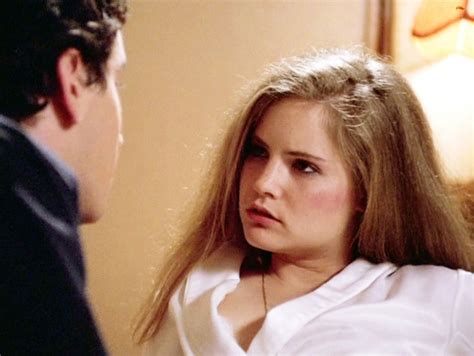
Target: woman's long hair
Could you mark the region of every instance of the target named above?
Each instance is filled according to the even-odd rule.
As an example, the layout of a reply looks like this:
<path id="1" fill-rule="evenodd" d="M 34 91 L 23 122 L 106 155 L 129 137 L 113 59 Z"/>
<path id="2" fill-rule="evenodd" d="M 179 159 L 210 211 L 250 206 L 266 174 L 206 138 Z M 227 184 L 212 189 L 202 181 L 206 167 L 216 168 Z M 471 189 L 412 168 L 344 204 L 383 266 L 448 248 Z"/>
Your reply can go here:
<path id="1" fill-rule="evenodd" d="M 247 145 L 266 108 L 284 97 L 296 97 L 321 103 L 327 108 L 330 116 L 329 131 L 352 175 L 359 201 L 365 208 L 358 218 L 351 246 L 354 258 L 362 257 L 374 263 L 391 262 L 397 265 L 416 264 L 431 264 L 471 270 L 469 230 L 457 204 L 451 195 L 444 179 L 433 143 L 429 125 L 417 99 L 404 78 L 388 64 L 360 48 L 319 50 L 303 56 L 286 59 L 268 67 L 259 83 L 241 107 L 227 133 L 200 198 L 189 220 L 187 230 L 160 272 L 153 291 L 142 310 L 134 331 L 136 341 L 144 342 L 156 333 L 162 321 L 172 294 L 195 265 L 207 257 L 226 241 L 231 241 L 250 252 L 252 248 L 246 243 L 240 221 L 238 204 L 240 175 Z"/>

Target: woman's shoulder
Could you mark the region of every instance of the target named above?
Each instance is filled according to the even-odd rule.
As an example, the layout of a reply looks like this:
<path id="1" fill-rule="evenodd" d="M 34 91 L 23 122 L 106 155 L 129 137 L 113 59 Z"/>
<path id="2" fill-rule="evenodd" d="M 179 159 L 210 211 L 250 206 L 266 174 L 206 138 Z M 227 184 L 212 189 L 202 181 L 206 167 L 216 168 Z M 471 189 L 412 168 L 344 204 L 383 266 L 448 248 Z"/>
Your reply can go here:
<path id="1" fill-rule="evenodd" d="M 458 311 L 465 310 L 471 314 L 474 314 L 474 309 L 472 306 L 472 299 L 474 295 L 474 274 L 470 272 L 460 269 L 456 270 L 441 266 L 429 265 L 408 265 L 399 267 L 387 278 L 390 282 L 391 290 L 400 290 L 403 294 L 418 298 L 427 305 L 431 303 L 437 304 L 440 303 L 447 307 L 451 305 L 454 311 Z M 470 310 L 465 309 L 471 304 Z"/>
<path id="2" fill-rule="evenodd" d="M 453 269 L 442 266 L 434 265 L 405 265 L 397 268 L 396 272 L 392 274 L 394 277 L 405 278 L 413 278 L 421 282 L 425 281 L 432 283 L 439 282 L 445 284 L 455 285 L 460 284 L 474 284 L 474 273 L 460 269 Z"/>
<path id="3" fill-rule="evenodd" d="M 431 265 L 405 265 L 397 267 L 395 271 L 388 277 L 392 282 L 398 285 L 403 285 L 412 286 L 417 289 L 423 289 L 428 292 L 430 290 L 432 291 L 445 289 L 446 291 L 450 290 L 453 292 L 461 288 L 474 288 L 474 274 L 465 270 L 448 268 L 443 266 Z"/>
<path id="4" fill-rule="evenodd" d="M 180 289 L 184 287 L 184 294 L 188 300 L 193 300 L 201 295 L 223 283 L 230 280 L 239 281 L 240 267 L 245 255 L 244 251 L 231 244 L 227 243 L 221 246 L 217 249 L 207 258 L 192 269 L 185 280 Z"/>

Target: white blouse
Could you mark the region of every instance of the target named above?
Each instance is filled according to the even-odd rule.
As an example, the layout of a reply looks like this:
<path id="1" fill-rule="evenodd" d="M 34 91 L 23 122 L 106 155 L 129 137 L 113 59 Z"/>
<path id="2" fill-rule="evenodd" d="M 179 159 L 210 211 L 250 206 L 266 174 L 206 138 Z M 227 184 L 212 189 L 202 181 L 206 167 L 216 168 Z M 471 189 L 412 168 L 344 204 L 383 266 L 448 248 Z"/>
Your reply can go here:
<path id="1" fill-rule="evenodd" d="M 244 256 L 239 249 L 229 246 L 224 246 L 213 254 L 206 262 L 194 269 L 170 300 L 168 311 L 157 335 L 145 345 L 144 355 L 288 355 L 355 354 L 440 355 L 474 355 L 474 275 L 468 272 L 430 265 L 397 267 L 391 263 L 373 264 L 359 258 L 313 292 L 279 305 L 269 311 L 260 330 L 255 336 L 246 353 L 238 344 L 228 323 L 218 313 L 218 306 L 225 296 L 236 288 L 240 280 L 239 273 Z"/>

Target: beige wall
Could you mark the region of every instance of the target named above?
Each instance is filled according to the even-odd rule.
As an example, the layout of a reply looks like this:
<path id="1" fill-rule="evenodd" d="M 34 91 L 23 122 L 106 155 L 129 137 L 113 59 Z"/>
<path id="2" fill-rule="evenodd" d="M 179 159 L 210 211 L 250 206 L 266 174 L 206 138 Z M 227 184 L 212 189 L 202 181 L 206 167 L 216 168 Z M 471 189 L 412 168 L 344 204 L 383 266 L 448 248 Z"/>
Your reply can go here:
<path id="1" fill-rule="evenodd" d="M 417 69 L 427 64 L 430 61 L 422 55 L 411 38 L 411 33 L 415 17 L 422 0 L 392 0 L 395 2 L 393 10 L 393 15 L 394 19 L 392 24 L 393 28 L 392 37 L 392 52 L 394 63 L 399 70 L 404 73 Z"/>
<path id="2" fill-rule="evenodd" d="M 437 148 L 443 165 L 450 178 L 459 182 L 465 182 L 474 180 L 474 107 L 472 85 L 474 81 L 474 59 L 457 55 L 441 58 L 431 57 L 424 53 L 415 44 L 411 37 L 412 28 L 421 0 L 395 0 L 393 38 L 393 55 L 394 63 L 399 70 L 404 73 L 418 97 L 428 117 L 432 130 L 435 144 Z"/>
<path id="3" fill-rule="evenodd" d="M 131 14 L 124 33 L 130 61 L 123 77 L 124 88 L 123 92 L 125 144 L 108 212 L 99 224 L 83 228 L 91 299 L 106 340 L 113 355 L 138 355 L 138 349 L 133 347 L 130 338 L 130 321 L 149 288 L 153 277 L 172 238 L 175 225 L 197 187 L 200 175 L 206 163 L 205 152 L 209 150 L 224 123 L 225 113 L 235 103 L 239 88 L 249 79 L 255 78 L 264 64 L 283 56 L 299 53 L 311 47 L 358 43 L 363 42 L 365 15 L 364 0 L 267 1 L 149 1 L 131 0 Z"/>

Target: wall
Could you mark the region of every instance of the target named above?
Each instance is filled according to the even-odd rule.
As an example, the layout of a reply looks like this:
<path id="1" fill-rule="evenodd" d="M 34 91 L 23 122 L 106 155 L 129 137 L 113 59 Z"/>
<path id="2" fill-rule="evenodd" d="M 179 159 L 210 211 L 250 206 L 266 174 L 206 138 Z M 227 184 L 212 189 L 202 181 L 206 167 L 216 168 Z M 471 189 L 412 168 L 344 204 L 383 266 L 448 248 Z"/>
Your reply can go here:
<path id="1" fill-rule="evenodd" d="M 472 84 L 474 80 L 474 59 L 458 55 L 453 55 L 443 58 L 431 58 L 422 52 L 414 43 L 411 37 L 411 31 L 421 0 L 396 0 L 394 10 L 393 47 L 393 58 L 395 66 L 406 76 L 420 100 L 430 122 L 435 142 L 443 165 L 452 180 L 460 182 L 471 182 L 474 178 L 474 105 L 472 99 Z"/>
<path id="2" fill-rule="evenodd" d="M 132 0 L 130 18 L 124 33 L 130 61 L 122 79 L 124 86 L 123 93 L 125 142 L 108 212 L 100 223 L 83 229 L 91 299 L 101 328 L 113 355 L 138 355 L 138 349 L 132 345 L 130 337 L 130 322 L 150 287 L 152 279 L 175 234 L 175 228 L 198 186 L 206 161 L 205 153 L 211 150 L 225 123 L 226 111 L 235 105 L 240 87 L 249 79 L 255 78 L 264 64 L 284 56 L 299 53 L 311 47 L 359 43 L 364 39 L 365 8 L 363 0 L 278 1 L 148 1 Z"/>
<path id="3" fill-rule="evenodd" d="M 393 6 L 392 39 L 392 56 L 394 64 L 403 74 L 417 69 L 427 64 L 430 61 L 422 55 L 412 40 L 411 33 L 415 17 L 422 0 L 391 0 L 394 2 Z"/>

